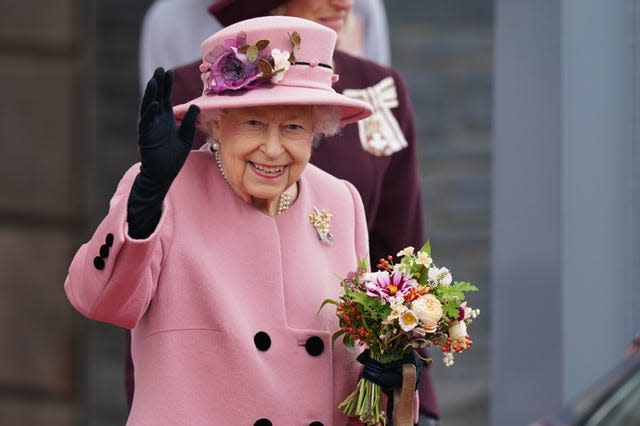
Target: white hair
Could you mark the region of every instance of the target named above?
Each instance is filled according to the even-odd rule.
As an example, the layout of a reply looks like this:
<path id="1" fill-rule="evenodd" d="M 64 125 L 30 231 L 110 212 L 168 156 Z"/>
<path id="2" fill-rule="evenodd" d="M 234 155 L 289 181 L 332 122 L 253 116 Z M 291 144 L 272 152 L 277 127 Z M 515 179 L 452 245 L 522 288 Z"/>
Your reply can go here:
<path id="1" fill-rule="evenodd" d="M 316 144 L 321 138 L 332 136 L 338 133 L 341 129 L 340 112 L 340 108 L 333 105 L 314 105 L 312 108 L 313 132 L 313 140 Z M 210 136 L 213 123 L 222 119 L 225 113 L 225 109 L 208 109 L 200 113 L 198 121 L 198 128 Z"/>

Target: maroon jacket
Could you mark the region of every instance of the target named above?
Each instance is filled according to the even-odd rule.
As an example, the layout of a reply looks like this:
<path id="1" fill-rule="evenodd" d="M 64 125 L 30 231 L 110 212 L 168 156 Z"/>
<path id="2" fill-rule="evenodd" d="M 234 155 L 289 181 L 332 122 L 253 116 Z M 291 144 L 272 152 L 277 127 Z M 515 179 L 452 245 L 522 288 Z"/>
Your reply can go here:
<path id="1" fill-rule="evenodd" d="M 419 248 L 424 242 L 423 214 L 417 164 L 417 152 L 413 111 L 404 80 L 396 70 L 336 50 L 334 56 L 335 71 L 340 77 L 333 87 L 340 94 L 346 89 L 364 89 L 375 85 L 385 78 L 391 76 L 395 84 L 399 105 L 391 110 L 409 146 L 387 156 L 376 156 L 365 150 L 361 144 L 357 124 L 350 124 L 344 127 L 340 134 L 323 140 L 314 150 L 310 159 L 311 163 L 337 177 L 351 182 L 359 191 L 364 204 L 369 233 L 371 263 L 374 268 L 377 260 L 388 255 L 396 256 L 396 252 L 409 245 Z M 187 102 L 203 94 L 199 68 L 200 60 L 175 69 L 172 99 L 174 105 Z M 421 412 L 438 417 L 439 411 L 429 370 L 424 368 L 420 386 Z M 194 150 L 205 142 L 204 134 L 199 132 L 194 143 Z M 129 391 L 133 380 L 128 380 Z"/>

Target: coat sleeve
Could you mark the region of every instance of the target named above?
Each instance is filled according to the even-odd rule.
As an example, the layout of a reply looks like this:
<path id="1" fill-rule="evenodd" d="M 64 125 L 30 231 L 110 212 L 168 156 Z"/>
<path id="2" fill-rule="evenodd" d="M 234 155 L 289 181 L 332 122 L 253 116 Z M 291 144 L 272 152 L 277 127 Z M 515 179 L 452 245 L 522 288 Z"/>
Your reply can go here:
<path id="1" fill-rule="evenodd" d="M 372 262 L 376 263 L 380 258 L 395 254 L 400 250 L 410 245 L 419 248 L 424 242 L 424 232 L 423 215 L 417 157 L 416 131 L 412 106 L 404 80 L 397 72 L 392 70 L 398 96 L 399 106 L 393 111 L 408 144 L 407 147 L 393 154 L 382 182 L 380 203 L 370 234 L 371 256 Z"/>
<path id="2" fill-rule="evenodd" d="M 160 269 L 163 241 L 168 233 L 169 224 L 167 204 L 163 205 L 163 213 L 155 232 L 145 240 L 134 240 L 128 236 L 126 219 L 128 197 L 133 181 L 139 170 L 139 165 L 135 165 L 125 174 L 110 202 L 109 212 L 99 225 L 90 240 L 81 246 L 75 255 L 69 268 L 64 287 L 67 296 L 72 305 L 81 313 L 89 318 L 127 328 L 134 328 L 146 310 L 154 293 Z"/>
<path id="3" fill-rule="evenodd" d="M 354 206 L 355 218 L 354 217 L 355 225 L 355 233 L 356 253 L 358 260 L 365 259 L 369 265 L 369 237 L 365 213 L 363 203 L 360 195 L 354 185 L 347 181 L 343 180 L 351 194 Z"/>

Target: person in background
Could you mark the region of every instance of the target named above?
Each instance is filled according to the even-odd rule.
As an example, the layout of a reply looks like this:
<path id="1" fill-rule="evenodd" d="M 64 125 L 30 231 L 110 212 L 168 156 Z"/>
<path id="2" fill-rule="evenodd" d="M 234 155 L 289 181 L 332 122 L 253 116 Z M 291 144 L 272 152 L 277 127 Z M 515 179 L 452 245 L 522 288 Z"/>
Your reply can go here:
<path id="1" fill-rule="evenodd" d="M 388 23 L 384 2 L 381 0 L 354 0 L 354 5 L 341 38 L 340 44 L 338 48 L 356 56 L 368 59 L 382 65 L 387 66 L 391 66 L 391 56 Z"/>
<path id="2" fill-rule="evenodd" d="M 148 9 L 142 21 L 139 49 L 139 76 L 141 87 L 143 90 L 149 77 L 157 67 L 173 68 L 191 61 L 198 57 L 201 42 L 222 27 L 215 17 L 206 11 L 212 0 L 155 0 Z M 390 65 L 391 60 L 386 12 L 383 0 L 356 0 L 340 48 L 357 56 L 364 57 L 383 65 Z"/>
<path id="3" fill-rule="evenodd" d="M 417 147 L 413 110 L 404 79 L 395 69 L 382 66 L 372 61 L 353 56 L 337 48 L 333 57 L 334 70 L 340 77 L 332 86 L 340 94 L 371 103 L 376 108 L 372 116 L 355 124 L 346 125 L 339 134 L 327 138 L 313 149 L 310 162 L 337 177 L 351 182 L 359 192 L 364 203 L 369 234 L 370 256 L 372 263 L 388 255 L 396 255 L 396 251 L 409 245 L 418 247 L 425 241 L 422 204 L 417 159 Z M 298 16 L 326 25 L 337 32 L 339 45 L 353 5 L 353 0 L 266 0 L 258 3 L 250 0 L 220 0 L 211 4 L 208 9 L 220 23 L 226 26 L 248 18 L 273 14 Z M 203 92 L 199 83 L 201 61 L 198 60 L 176 68 L 173 101 L 179 104 L 187 101 Z M 421 425 L 436 425 L 439 412 L 435 390 L 429 370 L 425 365 L 420 384 Z M 131 361 L 127 361 L 127 376 L 128 396 L 134 387 Z M 195 147 L 205 143 L 207 137 L 201 133 L 196 133 Z"/>
<path id="4" fill-rule="evenodd" d="M 340 290 L 336 277 L 345 275 L 369 252 L 364 207 L 354 186 L 309 164 L 313 142 L 338 131 L 341 126 L 367 117 L 372 111 L 370 104 L 336 93 L 331 87 L 334 74 L 331 64 L 336 34 L 324 26 L 296 17 L 272 16 L 241 21 L 218 32 L 203 43 L 201 93 L 188 102 L 172 108 L 173 73 L 158 68 L 147 85 L 141 104 L 138 133 L 141 162 L 127 170 L 110 202 L 109 211 L 89 241 L 80 247 L 70 266 L 64 288 L 69 301 L 84 316 L 132 330 L 131 352 L 134 360 L 136 386 L 127 425 L 258 425 L 344 425 L 353 423 L 337 406 L 352 390 L 361 368 L 354 353 L 330 337 L 339 327 L 335 309 L 318 310 L 325 298 L 338 298 Z M 208 142 L 199 149 L 191 151 L 196 124 L 208 135 Z M 254 61 L 230 45 L 254 48 Z"/>

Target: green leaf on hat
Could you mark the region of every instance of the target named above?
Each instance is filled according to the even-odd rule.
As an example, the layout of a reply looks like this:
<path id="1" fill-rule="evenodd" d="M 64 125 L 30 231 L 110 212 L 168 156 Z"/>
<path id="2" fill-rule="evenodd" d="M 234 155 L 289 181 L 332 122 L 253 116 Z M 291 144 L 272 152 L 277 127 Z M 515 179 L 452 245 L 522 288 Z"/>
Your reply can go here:
<path id="1" fill-rule="evenodd" d="M 247 50 L 246 54 L 248 59 L 250 62 L 254 62 L 258 59 L 259 51 L 256 45 L 250 45 Z"/>

